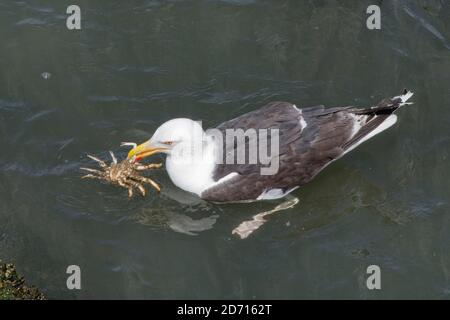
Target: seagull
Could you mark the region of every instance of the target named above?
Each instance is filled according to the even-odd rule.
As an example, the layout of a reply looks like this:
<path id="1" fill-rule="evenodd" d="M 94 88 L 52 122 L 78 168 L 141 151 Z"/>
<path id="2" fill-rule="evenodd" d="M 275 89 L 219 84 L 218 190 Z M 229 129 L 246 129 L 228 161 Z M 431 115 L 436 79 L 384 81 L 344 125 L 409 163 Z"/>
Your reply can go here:
<path id="1" fill-rule="evenodd" d="M 128 158 L 134 158 L 138 161 L 156 153 L 166 153 L 166 169 L 171 180 L 178 187 L 208 201 L 221 203 L 232 202 L 247 202 L 279 199 L 285 197 L 294 190 L 308 183 L 327 166 L 368 140 L 387 129 L 396 123 L 398 117 L 394 113 L 400 106 L 412 104 L 409 100 L 414 93 L 405 89 L 401 95 L 384 99 L 374 106 L 366 107 L 343 106 L 326 108 L 322 105 L 298 108 L 295 104 L 287 102 L 271 102 L 257 110 L 245 114 L 221 124 L 215 128 L 215 134 L 206 133 L 199 122 L 185 118 L 172 119 L 162 124 L 148 141 L 136 146 L 129 151 Z M 261 170 L 264 164 L 256 163 L 218 161 L 217 154 L 225 155 L 237 152 L 239 145 L 235 140 L 232 144 L 224 143 L 225 139 L 217 139 L 217 132 L 225 134 L 238 130 L 278 130 L 278 152 L 271 154 L 270 162 L 277 162 L 277 171 L 272 174 L 264 175 Z M 249 147 L 251 138 L 244 141 L 245 147 Z M 285 209 L 295 204 L 280 207 Z"/>
<path id="2" fill-rule="evenodd" d="M 223 123 L 216 128 L 222 132 L 231 129 L 255 130 L 273 128 L 279 129 L 279 169 L 277 173 L 272 175 L 261 175 L 258 165 L 245 163 L 239 164 L 216 163 L 214 153 L 219 148 L 226 148 L 215 141 L 214 137 L 205 132 L 197 121 L 185 118 L 172 119 L 161 125 L 149 140 L 131 149 L 127 158 L 136 157 L 137 161 L 156 153 L 167 153 L 166 168 L 173 183 L 183 190 L 194 193 L 204 200 L 216 202 L 235 202 L 278 199 L 285 196 L 295 189 L 309 182 L 323 169 L 364 142 L 395 124 L 398 117 L 393 113 L 400 107 L 407 104 L 413 93 L 405 90 L 402 95 L 385 99 L 373 107 L 359 108 L 351 106 L 326 108 L 322 105 L 299 109 L 293 104 L 286 102 L 272 102 L 255 111 L 244 114 L 232 120 Z M 198 153 L 193 146 L 197 141 L 203 144 Z"/>

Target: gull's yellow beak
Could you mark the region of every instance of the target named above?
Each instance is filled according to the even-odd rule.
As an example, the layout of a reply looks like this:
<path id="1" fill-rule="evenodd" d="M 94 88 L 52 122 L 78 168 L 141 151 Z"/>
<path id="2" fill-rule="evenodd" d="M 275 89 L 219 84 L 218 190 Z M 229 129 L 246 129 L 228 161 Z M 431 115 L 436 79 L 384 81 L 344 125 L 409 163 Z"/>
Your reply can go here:
<path id="1" fill-rule="evenodd" d="M 144 158 L 152 155 L 156 153 L 164 152 L 167 148 L 156 147 L 152 146 L 150 142 L 148 141 L 146 142 L 141 144 L 130 150 L 128 154 L 127 159 L 131 159 L 132 157 L 136 157 L 136 161 L 138 161 Z"/>

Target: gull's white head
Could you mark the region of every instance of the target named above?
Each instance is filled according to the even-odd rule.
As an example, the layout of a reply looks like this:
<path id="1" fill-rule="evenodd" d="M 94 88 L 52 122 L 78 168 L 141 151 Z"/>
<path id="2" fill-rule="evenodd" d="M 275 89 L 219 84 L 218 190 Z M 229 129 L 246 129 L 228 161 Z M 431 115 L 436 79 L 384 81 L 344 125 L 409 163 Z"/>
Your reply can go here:
<path id="1" fill-rule="evenodd" d="M 128 153 L 128 158 L 134 158 L 138 161 L 155 153 L 165 153 L 168 155 L 166 161 L 166 168 L 170 178 L 175 185 L 187 191 L 200 195 L 203 190 L 213 183 L 212 175 L 215 165 L 215 146 L 202 129 L 201 123 L 185 118 L 181 118 L 168 121 L 162 124 L 155 132 L 149 140 L 134 148 Z"/>
<path id="2" fill-rule="evenodd" d="M 204 132 L 200 123 L 187 118 L 178 118 L 167 121 L 160 126 L 149 140 L 134 148 L 128 153 L 128 158 L 135 156 L 137 160 L 144 158 L 156 153 L 163 153 L 170 154 L 177 146 L 191 144 L 195 141 L 201 141 L 203 138 Z"/>

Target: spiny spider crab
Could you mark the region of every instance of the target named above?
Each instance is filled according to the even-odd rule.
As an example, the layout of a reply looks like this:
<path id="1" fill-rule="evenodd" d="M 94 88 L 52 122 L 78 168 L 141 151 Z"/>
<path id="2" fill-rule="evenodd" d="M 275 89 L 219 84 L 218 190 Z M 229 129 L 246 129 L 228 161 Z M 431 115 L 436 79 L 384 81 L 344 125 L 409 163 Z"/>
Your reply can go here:
<path id="1" fill-rule="evenodd" d="M 141 171 L 159 168 L 163 165 L 161 163 L 144 165 L 137 162 L 134 158 L 130 159 L 126 159 L 119 163 L 113 152 L 109 151 L 113 162 L 108 166 L 103 160 L 91 155 L 86 155 L 91 159 L 97 162 L 100 166 L 100 170 L 96 169 L 81 167 L 80 169 L 90 173 L 85 175 L 81 178 L 87 178 L 103 180 L 112 184 L 120 186 L 128 190 L 128 197 L 132 197 L 135 189 L 139 190 L 143 197 L 147 194 L 143 184 L 148 183 L 159 192 L 160 188 L 158 184 L 151 179 L 140 175 L 140 171 Z M 126 143 L 121 145 L 127 145 Z"/>

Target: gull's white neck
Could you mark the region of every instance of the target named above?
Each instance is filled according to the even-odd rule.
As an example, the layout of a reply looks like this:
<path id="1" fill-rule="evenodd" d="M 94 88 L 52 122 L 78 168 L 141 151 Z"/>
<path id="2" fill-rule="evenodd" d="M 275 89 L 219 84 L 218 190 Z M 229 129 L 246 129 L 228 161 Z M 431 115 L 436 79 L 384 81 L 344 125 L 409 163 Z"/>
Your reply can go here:
<path id="1" fill-rule="evenodd" d="M 166 163 L 166 169 L 173 183 L 180 188 L 186 191 L 194 193 L 200 196 L 202 191 L 214 183 L 213 176 L 215 165 L 215 144 L 212 139 L 203 133 L 202 137 L 194 141 L 181 142 L 176 145 L 167 156 Z"/>

